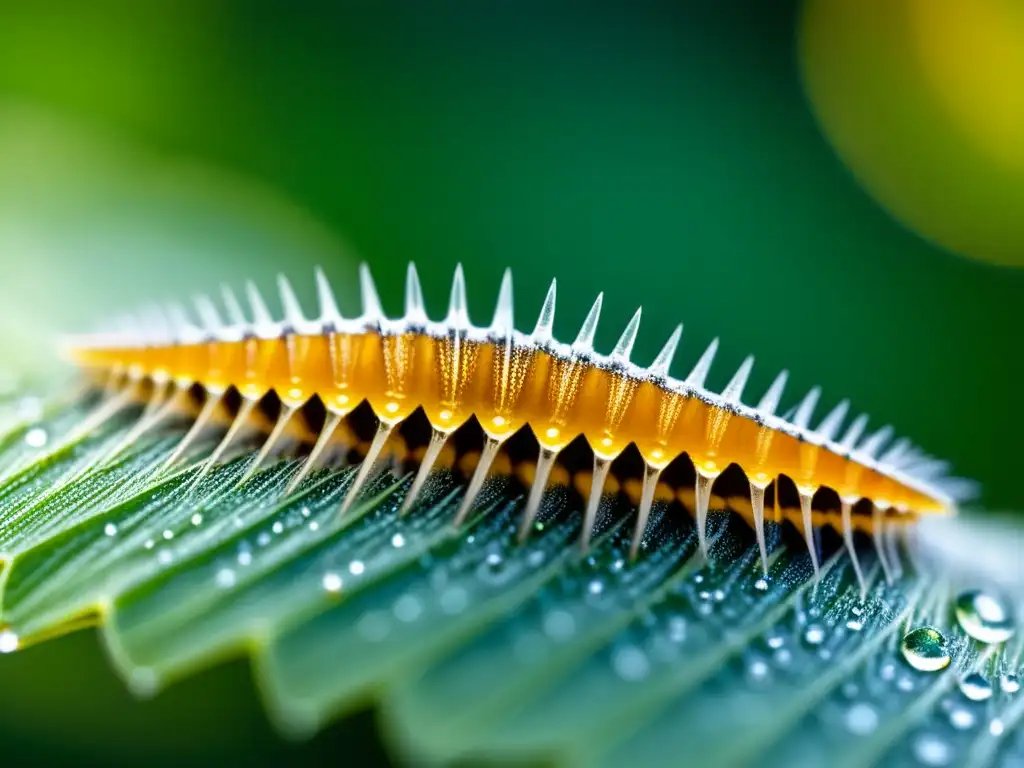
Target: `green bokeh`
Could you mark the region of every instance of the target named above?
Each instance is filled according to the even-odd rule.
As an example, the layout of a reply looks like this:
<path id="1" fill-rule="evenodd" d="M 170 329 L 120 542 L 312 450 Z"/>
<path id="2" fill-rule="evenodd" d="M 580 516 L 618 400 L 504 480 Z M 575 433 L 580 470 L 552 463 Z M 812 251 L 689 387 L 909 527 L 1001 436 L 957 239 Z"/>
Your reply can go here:
<path id="1" fill-rule="evenodd" d="M 673 3 L 604 9 L 541 3 L 454 11 L 423 3 L 279 6 L 243 2 L 142 4 L 105 0 L 50 12 L 28 4 L 0 11 L 0 100 L 120 147 L 114 165 L 131 164 L 130 180 L 61 198 L 68 180 L 50 176 L 34 199 L 70 199 L 97 249 L 49 229 L 66 209 L 53 205 L 23 235 L 55 257 L 44 269 L 54 288 L 33 305 L 38 317 L 79 323 L 153 296 L 181 295 L 254 276 L 265 286 L 278 268 L 301 282 L 317 260 L 348 291 L 355 273 L 339 242 L 342 238 L 373 265 L 388 308 L 398 310 L 405 261 L 417 260 L 430 306 L 439 315 L 454 264 L 465 264 L 474 320 L 488 317 L 504 266 L 515 267 L 519 327 L 531 326 L 549 279 L 559 278 L 558 333 L 572 335 L 598 290 L 607 292 L 598 345 L 608 349 L 638 304 L 645 306 L 636 359 L 649 362 L 677 322 L 686 322 L 679 372 L 718 334 L 724 342 L 710 384 L 721 387 L 748 352 L 758 356 L 748 400 L 760 394 L 780 367 L 791 369 L 790 403 L 814 384 L 822 384 L 827 407 L 843 397 L 954 464 L 956 472 L 982 481 L 988 507 L 1018 507 L 1016 436 L 1024 430 L 1016 354 L 1024 324 L 1019 306 L 1024 276 L 950 256 L 901 228 L 861 191 L 819 133 L 801 90 L 795 51 L 796 2 Z M 12 303 L 12 287 L 38 279 L 41 263 L 0 240 L 0 301 Z M 0 223 L 24 202 L 20 181 L 39 180 L 31 157 L 0 182 Z M 233 183 L 231 194 L 219 183 L 180 187 L 171 205 L 160 191 L 167 176 L 195 166 Z M 40 687 L 65 685 L 67 708 L 89 706 L 89 678 L 72 670 L 64 681 L 41 674 Z M 164 246 L 154 251 L 103 232 L 149 234 L 156 217 Z M 290 213 L 282 226 L 236 184 Z M 91 166 L 71 173 L 78 184 L 110 173 Z M 136 202 L 154 197 L 161 215 L 140 214 Z M 5 709 L 4 732 L 18 727 L 18 712 Z M 216 256 L 216 244 L 232 242 L 230 256 Z"/>

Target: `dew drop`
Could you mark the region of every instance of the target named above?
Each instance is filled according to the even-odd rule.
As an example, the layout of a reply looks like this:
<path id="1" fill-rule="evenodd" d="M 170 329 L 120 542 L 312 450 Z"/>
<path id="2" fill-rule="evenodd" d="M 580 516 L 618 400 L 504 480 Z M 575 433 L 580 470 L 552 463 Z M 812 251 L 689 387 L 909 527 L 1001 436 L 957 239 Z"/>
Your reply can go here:
<path id="1" fill-rule="evenodd" d="M 770 671 L 767 663 L 761 659 L 755 659 L 747 666 L 747 674 L 749 679 L 754 682 L 762 682 L 767 679 Z"/>
<path id="2" fill-rule="evenodd" d="M 152 539 L 148 539 L 144 544 L 144 548 L 148 550 L 152 549 L 153 548 L 155 543 Z"/>
<path id="3" fill-rule="evenodd" d="M 763 577 L 757 579 L 754 583 L 754 588 L 759 591 L 763 592 L 768 590 L 769 584 L 767 579 Z"/>
<path id="4" fill-rule="evenodd" d="M 1020 681 L 1016 674 L 1003 674 L 1000 679 L 1000 687 L 1003 692 L 1009 694 L 1017 693 L 1020 689 Z"/>
<path id="5" fill-rule="evenodd" d="M 104 534 L 109 537 L 113 537 L 117 535 L 118 530 L 116 525 L 113 523 L 107 523 L 104 527 Z"/>
<path id="6" fill-rule="evenodd" d="M 994 736 L 1001 736 L 1005 730 L 1005 726 L 1002 720 L 998 718 L 994 718 L 989 724 L 989 732 Z"/>
<path id="7" fill-rule="evenodd" d="M 407 594 L 400 597 L 394 604 L 394 612 L 395 616 L 398 620 L 406 623 L 410 623 L 418 619 L 422 613 L 422 605 L 419 599 L 412 595 Z"/>
<path id="8" fill-rule="evenodd" d="M 309 522 L 308 527 L 309 531 L 317 531 L 319 527 L 319 525 L 317 521 L 314 520 Z"/>
<path id="9" fill-rule="evenodd" d="M 169 540 L 173 539 L 174 535 L 173 531 L 169 530 L 170 529 L 165 529 L 162 534 L 164 540 Z"/>
<path id="10" fill-rule="evenodd" d="M 1012 607 L 1004 596 L 991 592 L 979 590 L 969 590 L 960 594 L 955 601 L 955 614 L 960 625 L 968 635 L 984 643 L 1002 643 L 1011 638 L 1016 630 Z"/>
<path id="11" fill-rule="evenodd" d="M 630 682 L 637 682 L 644 679 L 648 675 L 650 667 L 646 654 L 638 647 L 630 645 L 619 649 L 615 653 L 613 659 L 613 666 L 616 673 L 621 679 Z"/>
<path id="12" fill-rule="evenodd" d="M 974 713 L 969 709 L 957 706 L 949 712 L 949 720 L 951 725 L 958 730 L 968 730 L 974 727 L 976 720 Z"/>
<path id="13" fill-rule="evenodd" d="M 465 589 L 457 586 L 447 588 L 443 591 L 439 599 L 441 610 L 445 613 L 451 615 L 458 614 L 466 608 L 469 602 L 468 595 Z"/>
<path id="14" fill-rule="evenodd" d="M 5 654 L 11 653 L 17 650 L 19 645 L 19 638 L 15 633 L 9 630 L 2 630 L 0 633 L 0 653 Z"/>
<path id="15" fill-rule="evenodd" d="M 393 535 L 391 541 L 391 545 L 395 548 L 401 548 L 405 545 L 406 541 L 404 536 L 400 532 Z"/>
<path id="16" fill-rule="evenodd" d="M 923 734 L 915 740 L 913 747 L 914 754 L 918 761 L 927 766 L 943 766 L 949 764 L 952 758 L 952 750 L 949 744 L 934 734 Z"/>
<path id="17" fill-rule="evenodd" d="M 820 645 L 825 639 L 826 634 L 824 629 L 820 624 L 812 623 L 805 629 L 803 637 L 805 642 L 809 645 L 816 646 Z"/>
<path id="18" fill-rule="evenodd" d="M 173 555 L 170 549 L 162 548 L 157 553 L 157 560 L 160 565 L 169 565 L 173 560 Z"/>
<path id="19" fill-rule="evenodd" d="M 682 643 L 686 637 L 686 620 L 681 616 L 675 615 L 670 618 L 668 624 L 668 636 L 671 641 L 675 643 Z"/>
<path id="20" fill-rule="evenodd" d="M 961 679 L 959 685 L 961 692 L 969 699 L 973 701 L 984 701 L 990 698 L 993 692 L 991 684 L 985 677 L 978 673 L 970 673 Z"/>
<path id="21" fill-rule="evenodd" d="M 575 631 L 576 625 L 574 617 L 568 611 L 562 610 L 552 610 L 545 615 L 543 621 L 543 629 L 546 635 L 556 641 L 565 641 L 572 637 Z"/>
<path id="22" fill-rule="evenodd" d="M 343 585 L 343 581 L 340 575 L 334 572 L 328 572 L 323 575 L 322 580 L 322 588 L 328 592 L 336 594 L 340 592 Z"/>
<path id="23" fill-rule="evenodd" d="M 48 434 L 45 429 L 38 427 L 34 427 L 26 432 L 24 438 L 25 444 L 32 448 L 42 448 L 48 443 Z"/>
<path id="24" fill-rule="evenodd" d="M 201 525 L 203 521 L 203 516 L 199 513 L 194 513 L 191 518 L 191 524 L 197 527 Z"/>
<path id="25" fill-rule="evenodd" d="M 901 641 L 901 652 L 908 664 L 919 671 L 932 672 L 942 670 L 950 664 L 951 658 L 945 637 L 936 628 L 926 626 L 917 628 L 907 633 Z"/>
<path id="26" fill-rule="evenodd" d="M 275 534 L 281 534 L 283 531 L 283 523 L 280 521 L 275 521 L 272 526 L 272 532 Z"/>
<path id="27" fill-rule="evenodd" d="M 225 567 L 219 570 L 216 575 L 216 582 L 219 587 L 226 588 L 230 588 L 234 586 L 236 582 L 236 576 L 233 570 Z"/>
<path id="28" fill-rule="evenodd" d="M 863 629 L 863 624 L 860 620 L 854 619 L 849 619 L 846 623 L 846 627 L 851 631 L 858 632 Z"/>
<path id="29" fill-rule="evenodd" d="M 604 589 L 604 585 L 602 581 L 598 579 L 593 579 L 588 583 L 587 590 L 589 594 L 594 595 L 600 595 Z"/>
<path id="30" fill-rule="evenodd" d="M 271 536 L 268 532 L 264 531 L 259 534 L 257 538 L 257 544 L 262 547 L 269 545 L 271 541 Z"/>
<path id="31" fill-rule="evenodd" d="M 865 703 L 855 703 L 847 710 L 844 717 L 844 723 L 847 730 L 854 735 L 861 736 L 867 735 L 875 731 L 879 723 L 879 717 L 877 711 L 871 706 Z"/>
<path id="32" fill-rule="evenodd" d="M 252 554 L 250 550 L 246 549 L 240 551 L 237 557 L 237 561 L 240 566 L 247 566 L 251 564 L 252 560 Z"/>
<path id="33" fill-rule="evenodd" d="M 350 573 L 357 576 L 363 574 L 365 571 L 365 565 L 362 561 L 358 560 L 353 560 L 348 567 Z"/>

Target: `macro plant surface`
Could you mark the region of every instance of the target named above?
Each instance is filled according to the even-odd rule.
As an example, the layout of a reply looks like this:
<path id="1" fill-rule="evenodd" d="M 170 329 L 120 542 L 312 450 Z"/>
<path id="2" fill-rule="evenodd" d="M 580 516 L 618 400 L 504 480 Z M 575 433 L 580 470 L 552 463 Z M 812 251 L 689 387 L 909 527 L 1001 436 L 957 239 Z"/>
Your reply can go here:
<path id="1" fill-rule="evenodd" d="M 197 484 L 193 483 L 220 434 L 195 443 L 179 470 L 159 472 L 189 425 L 171 422 L 126 444 L 141 412 L 125 412 L 87 430 L 90 403 L 62 391 L 53 398 L 21 393 L 5 399 L 0 482 L 0 549 L 4 554 L 1 650 L 8 652 L 95 623 L 117 671 L 138 695 L 153 695 L 172 682 L 234 655 L 249 655 L 266 708 L 279 730 L 301 738 L 368 701 L 376 704 L 390 747 L 401 760 L 446 763 L 460 758 L 547 759 L 592 765 L 659 764 L 670 758 L 715 765 L 904 764 L 1012 765 L 1022 755 L 1019 638 L 992 645 L 972 640 L 953 613 L 955 579 L 919 558 L 900 555 L 901 566 L 887 582 L 870 539 L 857 539 L 870 590 L 863 599 L 849 556 L 825 534 L 820 582 L 799 533 L 768 523 L 769 576 L 763 577 L 757 544 L 748 524 L 733 514 L 711 513 L 708 559 L 701 557 L 691 518 L 677 502 L 655 501 L 642 555 L 629 563 L 629 532 L 635 508 L 625 496 L 604 498 L 595 526 L 593 548 L 584 556 L 577 544 L 584 500 L 567 472 L 545 497 L 530 537 L 520 544 L 517 533 L 526 495 L 515 474 L 490 480 L 471 519 L 461 528 L 451 526 L 468 467 L 457 455 L 441 462 L 408 516 L 397 514 L 412 477 L 397 457 L 380 467 L 366 492 L 342 518 L 337 510 L 358 466 L 358 450 L 314 473 L 296 495 L 284 492 L 299 466 L 286 440 L 283 455 L 238 486 L 263 436 L 250 436 Z M 926 624 L 941 631 L 938 642 L 904 651 L 906 632 Z M 929 666 L 920 659 L 949 656 L 949 663 Z"/>

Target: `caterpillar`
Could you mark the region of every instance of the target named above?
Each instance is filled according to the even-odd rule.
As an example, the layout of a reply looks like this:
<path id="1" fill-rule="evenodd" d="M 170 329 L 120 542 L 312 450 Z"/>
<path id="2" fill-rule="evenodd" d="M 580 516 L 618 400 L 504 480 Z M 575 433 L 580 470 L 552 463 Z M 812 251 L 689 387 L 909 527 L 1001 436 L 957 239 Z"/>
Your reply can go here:
<path id="1" fill-rule="evenodd" d="M 223 315 L 209 295 L 194 299 L 194 317 L 181 305 L 151 306 L 96 332 L 68 337 L 65 347 L 71 359 L 112 394 L 91 420 L 92 424 L 145 394 L 148 403 L 130 440 L 157 423 L 198 389 L 203 399 L 191 426 L 166 463 L 174 465 L 234 391 L 240 404 L 222 440 L 206 459 L 196 481 L 220 459 L 263 399 L 273 393 L 280 401 L 280 413 L 242 481 L 254 473 L 285 433 L 294 415 L 312 400 L 321 403 L 327 416 L 288 491 L 294 491 L 326 451 L 340 425 L 363 403 L 370 405 L 377 427 L 341 506 L 342 515 L 358 496 L 396 428 L 421 409 L 430 425 L 430 436 L 400 511 L 410 510 L 451 435 L 475 418 L 484 442 L 454 522 L 466 520 L 502 446 L 516 433 L 531 431 L 539 451 L 520 527 L 521 539 L 531 530 L 558 456 L 581 435 L 594 457 L 582 520 L 581 547 L 587 549 L 612 464 L 632 445 L 644 461 L 630 555 L 636 557 L 663 471 L 682 456 L 690 459 L 695 483 L 689 498 L 701 551 L 707 556 L 707 521 L 714 483 L 729 468 L 737 466 L 745 478 L 747 499 L 730 499 L 728 507 L 748 509 L 765 570 L 768 562 L 765 535 L 765 498 L 771 487 L 777 512 L 782 479 L 796 488 L 798 516 L 815 575 L 820 571 L 814 533 L 823 516 L 811 502 L 822 493 L 839 502 L 839 527 L 860 579 L 853 539 L 855 527 L 878 532 L 883 523 L 912 521 L 923 515 L 952 513 L 971 492 L 971 482 L 947 476 L 948 464 L 927 455 L 886 426 L 866 436 L 867 415 L 857 416 L 843 430 L 850 404 L 845 399 L 811 428 L 821 389 L 814 387 L 787 415 L 776 415 L 789 374 L 782 370 L 755 407 L 741 401 L 754 361 L 748 356 L 720 393 L 704 386 L 719 344 L 714 339 L 684 379 L 669 373 L 683 330 L 679 324 L 649 367 L 630 361 L 642 313 L 638 308 L 608 356 L 593 349 L 604 294 L 599 294 L 572 344 L 553 338 L 557 282 L 552 281 L 532 332 L 514 328 L 512 272 L 504 272 L 491 325 L 479 327 L 469 321 L 463 268 L 456 267 L 446 316 L 438 322 L 428 317 L 417 271 L 410 262 L 406 277 L 404 314 L 398 319 L 386 317 L 368 265 L 359 266 L 362 313 L 345 319 L 323 270 L 315 271 L 320 316 L 308 320 L 287 277 L 277 278 L 284 317 L 275 321 L 255 284 L 246 283 L 249 317 L 230 288 L 222 289 Z"/>

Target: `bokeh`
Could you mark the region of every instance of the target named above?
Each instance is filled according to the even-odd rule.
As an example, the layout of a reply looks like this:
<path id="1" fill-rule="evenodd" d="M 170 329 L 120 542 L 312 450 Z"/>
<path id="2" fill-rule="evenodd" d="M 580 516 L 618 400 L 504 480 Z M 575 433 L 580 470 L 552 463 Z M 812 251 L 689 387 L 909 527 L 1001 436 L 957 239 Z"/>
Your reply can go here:
<path id="1" fill-rule="evenodd" d="M 686 323 L 679 372 L 717 335 L 723 344 L 709 383 L 722 387 L 746 353 L 758 356 L 750 391 L 762 391 L 781 367 L 791 370 L 791 401 L 818 383 L 828 407 L 846 396 L 878 426 L 888 423 L 981 484 L 985 507 L 1019 509 L 1019 442 L 1024 416 L 1017 406 L 1024 272 L 983 263 L 1022 263 L 1024 192 L 1012 99 L 999 112 L 988 99 L 936 95 L 934 79 L 949 75 L 942 66 L 913 77 L 925 65 L 894 38 L 884 46 L 857 32 L 891 28 L 872 13 L 923 3 L 812 3 L 756 1 L 588 4 L 295 3 L 97 0 L 91 3 L 7 3 L 0 10 L 0 351 L 5 367 L 51 375 L 59 332 L 79 330 L 152 299 L 177 299 L 252 279 L 270 292 L 276 271 L 289 274 L 312 310 L 312 266 L 323 264 L 351 313 L 357 261 L 370 262 L 388 309 L 398 311 L 406 261 L 417 261 L 432 314 L 440 315 L 455 264 L 465 265 L 474 320 L 488 318 L 503 268 L 514 267 L 518 326 L 531 327 L 550 278 L 559 279 L 558 335 L 572 336 L 598 291 L 607 292 L 597 346 L 607 351 L 638 304 L 645 308 L 635 359 L 649 362 L 678 321 Z M 267 732 L 243 669 L 228 667 L 138 709 L 111 679 L 87 635 L 0 661 L 0 690 L 19 692 L 0 706 L 0 740 L 36 756 L 87 754 L 106 764 L 132 761 L 140 753 L 168 763 L 219 749 L 246 761 L 326 758 L 348 748 L 378 755 L 370 725 L 342 726 L 313 745 L 289 748 Z M 940 63 L 944 44 L 959 58 L 974 50 L 956 43 L 961 26 L 933 21 L 928 51 Z M 990 69 L 955 70 L 963 94 Z M 234 715 L 204 729 L 218 712 L 189 701 L 214 701 Z M 991 14 L 1014 5 L 987 0 Z M 1007 53 L 1004 75 L 1021 62 Z"/>

